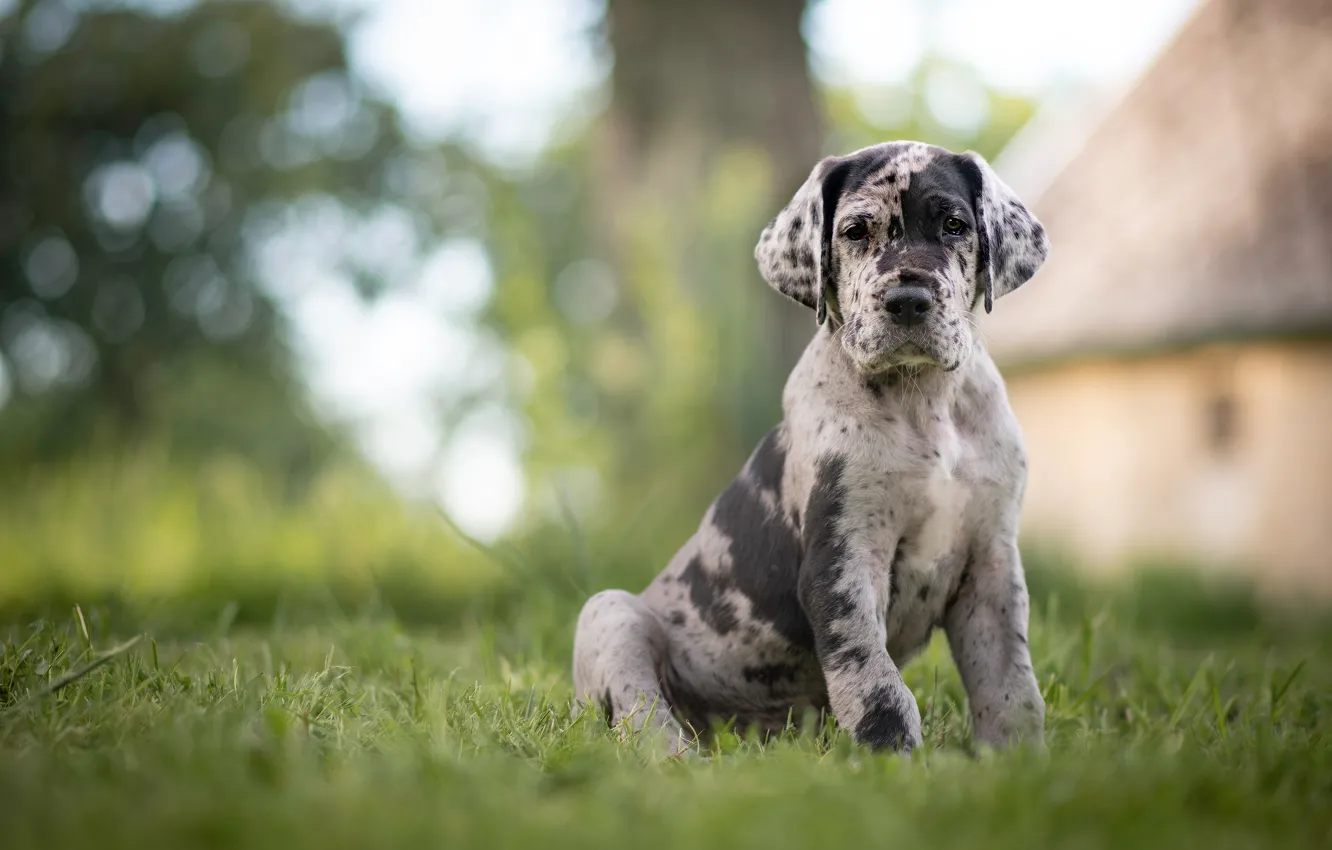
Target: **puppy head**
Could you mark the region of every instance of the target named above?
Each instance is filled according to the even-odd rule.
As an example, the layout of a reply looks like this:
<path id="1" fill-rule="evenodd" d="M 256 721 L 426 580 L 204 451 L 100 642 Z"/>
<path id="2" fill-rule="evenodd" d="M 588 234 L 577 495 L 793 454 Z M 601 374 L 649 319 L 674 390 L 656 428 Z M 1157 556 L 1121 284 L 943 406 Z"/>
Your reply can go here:
<path id="1" fill-rule="evenodd" d="M 820 161 L 791 201 L 764 230 L 754 253 L 762 275 L 775 289 L 814 310 L 820 324 L 829 319 L 839 334 L 842 346 L 857 368 L 868 375 L 903 365 L 926 365 L 951 371 L 962 365 L 975 345 L 971 312 L 982 299 L 988 312 L 994 299 L 1014 290 L 1033 276 L 1048 254 L 1049 244 L 1042 226 L 978 154 L 958 154 L 917 142 L 889 142 Z"/>

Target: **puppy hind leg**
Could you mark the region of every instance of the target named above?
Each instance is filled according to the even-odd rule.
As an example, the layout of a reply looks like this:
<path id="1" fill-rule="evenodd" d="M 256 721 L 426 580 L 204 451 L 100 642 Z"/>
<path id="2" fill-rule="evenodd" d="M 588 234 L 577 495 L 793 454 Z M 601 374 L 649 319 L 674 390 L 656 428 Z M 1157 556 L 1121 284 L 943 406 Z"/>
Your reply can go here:
<path id="1" fill-rule="evenodd" d="M 668 753 L 673 755 L 685 749 L 692 740 L 674 719 L 657 674 L 666 651 L 666 635 L 655 615 L 639 597 L 622 590 L 607 590 L 595 594 L 584 606 L 577 621 L 573 657 L 575 696 L 586 702 L 605 705 L 611 724 L 623 724 L 626 730 L 641 731 L 648 727 L 662 736 Z"/>

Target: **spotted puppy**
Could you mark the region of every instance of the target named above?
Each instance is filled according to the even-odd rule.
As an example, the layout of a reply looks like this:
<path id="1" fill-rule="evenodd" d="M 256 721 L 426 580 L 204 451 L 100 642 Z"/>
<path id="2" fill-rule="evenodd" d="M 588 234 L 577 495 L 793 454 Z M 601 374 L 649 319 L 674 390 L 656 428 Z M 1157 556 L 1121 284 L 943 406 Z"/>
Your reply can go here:
<path id="1" fill-rule="evenodd" d="M 783 422 L 765 437 L 738 476 L 709 508 L 699 529 L 643 594 L 608 589 L 591 597 L 578 618 L 574 656 L 575 688 L 580 697 L 602 703 L 613 721 L 664 731 L 672 750 L 685 747 L 715 719 L 772 732 L 807 710 L 831 709 L 840 725 L 865 746 L 909 751 L 922 741 L 920 711 L 899 670 L 942 625 L 969 698 L 974 737 L 983 744 L 1042 743 L 1044 706 L 1027 645 L 1028 597 L 1016 542 L 1026 463 L 1023 441 L 996 368 L 982 345 L 971 313 L 1029 280 L 1048 254 L 1048 241 L 1041 225 L 980 157 L 913 142 L 893 142 L 822 160 L 790 202 L 764 230 L 755 252 L 762 275 L 778 291 L 815 311 L 820 327 L 785 385 Z"/>

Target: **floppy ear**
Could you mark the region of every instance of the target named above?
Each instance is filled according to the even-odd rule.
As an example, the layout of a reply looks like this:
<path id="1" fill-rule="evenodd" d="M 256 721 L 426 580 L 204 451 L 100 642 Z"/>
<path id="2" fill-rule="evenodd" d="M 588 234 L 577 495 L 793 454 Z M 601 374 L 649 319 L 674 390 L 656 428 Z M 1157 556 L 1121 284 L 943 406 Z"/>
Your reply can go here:
<path id="1" fill-rule="evenodd" d="M 814 310 L 820 325 L 831 315 L 835 325 L 840 323 L 835 275 L 832 266 L 831 244 L 833 219 L 846 174 L 846 158 L 828 157 L 819 162 L 788 204 L 765 228 L 755 249 L 755 256 L 761 274 L 772 287 L 788 297 Z"/>
<path id="2" fill-rule="evenodd" d="M 974 195 L 973 201 L 978 221 L 980 278 L 984 286 L 984 300 L 986 312 L 992 312 L 993 300 L 1018 288 L 1035 274 L 1049 254 L 1049 240 L 1041 224 L 979 154 L 969 151 L 962 155 L 963 168 L 972 184 Z"/>

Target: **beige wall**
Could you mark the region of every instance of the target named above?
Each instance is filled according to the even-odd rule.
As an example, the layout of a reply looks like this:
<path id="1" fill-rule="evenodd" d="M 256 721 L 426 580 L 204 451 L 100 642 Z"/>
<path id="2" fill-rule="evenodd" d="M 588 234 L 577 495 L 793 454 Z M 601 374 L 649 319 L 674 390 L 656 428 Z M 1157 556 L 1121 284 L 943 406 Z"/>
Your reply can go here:
<path id="1" fill-rule="evenodd" d="M 1164 558 L 1203 564 L 1212 569 L 1250 570 L 1268 589 L 1313 590 L 1332 596 L 1332 342 L 1233 345 L 1133 359 L 1074 362 L 1008 376 L 1010 398 L 1025 432 L 1030 456 L 1030 474 L 1024 513 L 1024 536 L 1064 546 L 1094 570 L 1109 571 L 1139 559 Z M 1217 408 L 1230 402 L 1229 429 Z"/>

